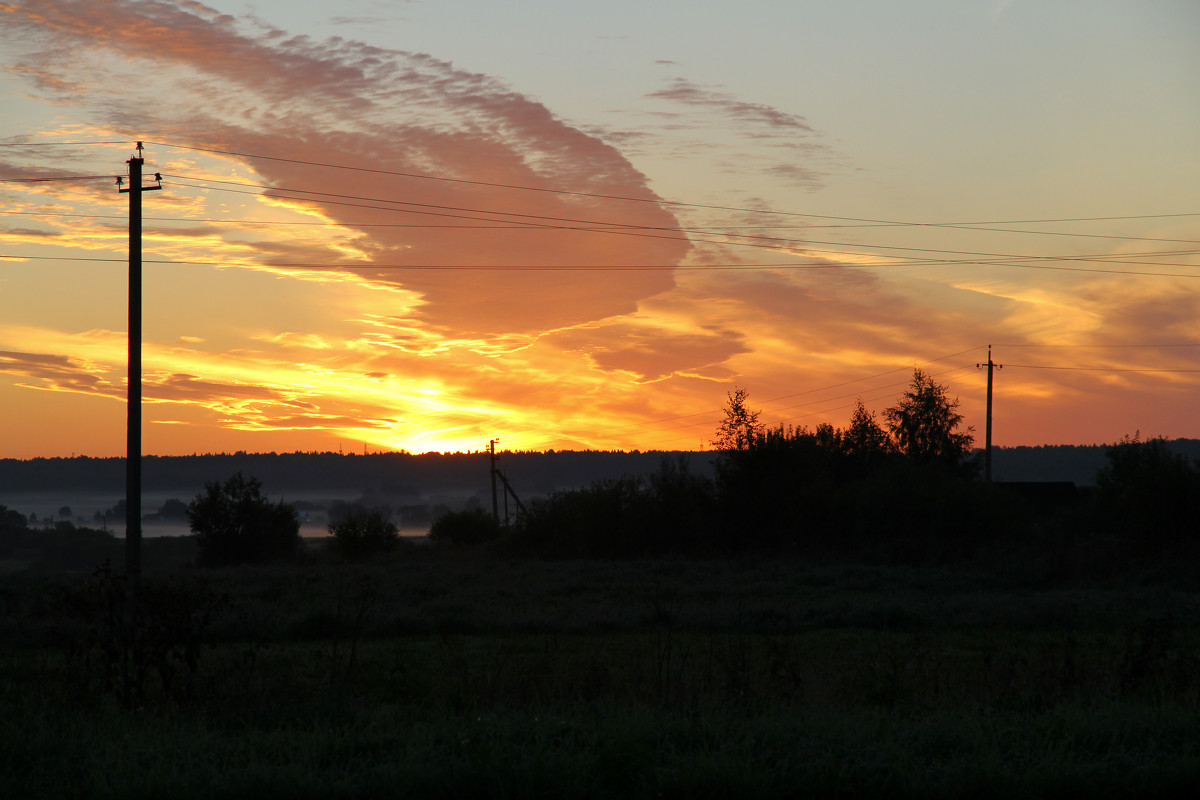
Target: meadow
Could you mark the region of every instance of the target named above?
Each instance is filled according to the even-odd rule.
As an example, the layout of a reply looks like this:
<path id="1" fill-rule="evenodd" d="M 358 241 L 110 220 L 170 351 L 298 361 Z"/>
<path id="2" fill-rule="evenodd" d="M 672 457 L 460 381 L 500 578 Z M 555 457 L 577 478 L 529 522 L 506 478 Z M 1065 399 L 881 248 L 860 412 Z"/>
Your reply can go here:
<path id="1" fill-rule="evenodd" d="M 597 561 L 502 558 L 473 551 L 410 546 L 374 564 L 344 564 L 315 552 L 300 563 L 201 570 L 188 566 L 186 540 L 148 541 L 141 621 L 134 634 L 123 624 L 124 585 L 115 572 L 40 568 L 0 574 L 0 795 L 8 797 L 773 797 L 834 796 L 1117 797 L 1180 793 L 1200 782 L 1200 582 L 1179 561 L 1066 578 L 1050 564 L 993 557 L 953 565 L 907 566 L 758 558 Z"/>

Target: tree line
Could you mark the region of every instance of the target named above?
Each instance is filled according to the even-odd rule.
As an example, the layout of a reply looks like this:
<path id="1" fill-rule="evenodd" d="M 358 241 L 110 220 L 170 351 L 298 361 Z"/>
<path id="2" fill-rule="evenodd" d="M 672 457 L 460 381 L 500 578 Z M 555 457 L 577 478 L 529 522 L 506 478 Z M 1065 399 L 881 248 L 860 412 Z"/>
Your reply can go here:
<path id="1" fill-rule="evenodd" d="M 1164 440 L 1129 437 L 1106 448 L 1107 464 L 1096 474 L 1096 487 L 1077 490 L 1072 483 L 1035 485 L 988 483 L 982 477 L 972 429 L 963 427 L 958 401 L 923 371 L 915 370 L 910 386 L 897 403 L 876 415 L 859 400 L 847 427 L 764 426 L 743 388 L 732 391 L 712 444 L 718 449 L 713 476 L 692 474 L 685 463 L 667 458 L 651 476 L 598 481 L 587 488 L 556 493 L 534 503 L 509 526 L 500 526 L 480 509 L 448 515 L 433 524 L 432 539 L 469 545 L 487 541 L 498 551 L 556 557 L 616 558 L 666 555 L 780 554 L 909 564 L 954 562 L 996 552 L 1058 553 L 1065 563 L 1153 555 L 1194 544 L 1200 512 L 1200 468 L 1185 456 L 1170 451 Z"/>
<path id="2" fill-rule="evenodd" d="M 732 390 L 712 443 L 717 450 L 712 474 L 696 473 L 682 455 L 664 456 L 654 473 L 600 479 L 583 488 L 556 491 L 530 502 L 506 525 L 479 506 L 444 513 L 434 520 L 428 539 L 435 549 L 473 548 L 499 555 L 556 558 L 630 558 L 664 556 L 792 555 L 900 563 L 950 562 L 1010 548 L 1062 553 L 1067 560 L 1085 551 L 1094 558 L 1160 555 L 1194 546 L 1200 514 L 1200 467 L 1186 456 L 1171 451 L 1164 440 L 1130 437 L 1109 446 L 1094 488 L 1052 494 L 1023 491 L 1030 488 L 983 481 L 972 436 L 947 389 L 918 369 L 899 402 L 877 414 L 858 402 L 847 427 L 763 426 L 744 389 Z M 302 552 L 296 505 L 267 499 L 259 479 L 238 472 L 224 481 L 212 481 L 185 507 L 202 566 L 294 559 Z M 400 548 L 399 534 L 386 508 L 344 503 L 330 518 L 331 547 L 338 558 L 373 559 Z M 0 545 L 26 530 L 24 516 L 0 506 Z"/>

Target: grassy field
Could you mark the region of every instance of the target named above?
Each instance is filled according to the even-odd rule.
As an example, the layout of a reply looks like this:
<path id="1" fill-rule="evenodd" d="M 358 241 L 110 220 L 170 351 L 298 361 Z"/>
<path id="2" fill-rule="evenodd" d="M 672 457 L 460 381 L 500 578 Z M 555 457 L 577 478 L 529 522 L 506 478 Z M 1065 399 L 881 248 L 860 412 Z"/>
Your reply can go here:
<path id="1" fill-rule="evenodd" d="M 1200 593 L 1190 581 L 1141 578 L 1062 582 L 1031 572 L 970 567 L 905 568 L 758 560 L 597 562 L 502 561 L 410 550 L 386 564 L 351 566 L 329 563 L 200 571 L 181 566 L 148 569 L 142 624 L 132 639 L 122 621 L 122 583 L 84 572 L 14 571 L 0 577 L 0 797 L 554 797 L 1053 796 L 1119 797 L 1182 793 L 1200 781 Z"/>

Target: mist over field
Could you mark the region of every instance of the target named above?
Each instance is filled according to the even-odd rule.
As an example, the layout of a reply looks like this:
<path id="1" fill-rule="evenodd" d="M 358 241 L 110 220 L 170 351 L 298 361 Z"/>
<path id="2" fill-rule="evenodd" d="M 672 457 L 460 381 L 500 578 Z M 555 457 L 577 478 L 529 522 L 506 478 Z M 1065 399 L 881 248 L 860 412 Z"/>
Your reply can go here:
<path id="1" fill-rule="evenodd" d="M 168 536 L 189 534 L 185 516 L 158 517 L 165 502 L 175 499 L 186 505 L 212 481 L 222 481 L 237 473 L 259 479 L 267 496 L 297 506 L 303 536 L 327 536 L 328 511 L 339 503 L 388 508 L 404 536 L 425 535 L 436 509 L 458 510 L 476 504 L 491 508 L 490 464 L 487 452 L 413 455 L 400 453 L 346 455 L 335 453 L 251 454 L 143 457 L 142 511 L 144 536 Z M 0 460 L 0 503 L 27 516 L 36 515 L 36 524 L 64 521 L 124 534 L 124 520 L 113 523 L 102 516 L 124 498 L 125 459 L 76 457 L 68 459 Z M 547 452 L 549 453 L 500 453 L 497 464 L 525 500 L 546 496 L 556 491 L 583 487 L 595 481 L 652 473 L 666 457 L 684 456 L 693 472 L 710 475 L 712 453 Z M 65 506 L 72 511 L 67 517 L 59 513 Z"/>
<path id="2" fill-rule="evenodd" d="M 269 497 L 298 505 L 304 536 L 325 536 L 328 509 L 337 502 L 392 507 L 405 535 L 418 535 L 428 531 L 428 520 L 411 513 L 406 521 L 399 508 L 441 505 L 455 511 L 474 501 L 491 508 L 488 453 L 470 453 L 413 455 L 401 453 L 350 455 L 335 453 L 243 454 L 143 458 L 143 525 L 146 536 L 180 535 L 188 533 L 186 518 L 155 518 L 165 502 L 174 498 L 188 504 L 210 481 L 221 481 L 238 472 L 258 478 Z M 78 457 L 67 459 L 0 459 L 0 504 L 42 521 L 65 521 L 102 529 L 106 525 L 101 515 L 124 497 L 124 459 Z M 711 476 L 714 452 L 552 452 L 502 452 L 497 462 L 524 500 L 546 496 L 556 491 L 584 487 L 596 481 L 654 473 L 665 458 L 684 457 L 692 473 Z M 1081 486 L 1093 485 L 1098 470 L 1105 465 L 1105 445 L 993 448 L 994 479 L 1015 482 L 1069 481 Z M 1200 440 L 1178 439 L 1168 443 L 1169 450 L 1200 461 Z M 107 526 L 123 536 L 123 523 Z M 68 519 L 58 513 L 65 506 L 72 510 Z"/>

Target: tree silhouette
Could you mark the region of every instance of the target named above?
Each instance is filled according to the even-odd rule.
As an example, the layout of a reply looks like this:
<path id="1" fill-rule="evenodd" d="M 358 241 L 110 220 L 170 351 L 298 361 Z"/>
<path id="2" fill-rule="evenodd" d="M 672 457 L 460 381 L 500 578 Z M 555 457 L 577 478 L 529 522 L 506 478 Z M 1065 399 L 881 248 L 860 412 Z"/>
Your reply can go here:
<path id="1" fill-rule="evenodd" d="M 294 507 L 283 502 L 271 503 L 262 493 L 261 483 L 256 478 L 246 478 L 239 472 L 224 482 L 206 482 L 206 489 L 189 504 L 187 512 L 192 532 L 196 533 L 200 564 L 207 566 L 216 566 L 235 563 L 260 563 L 294 555 L 300 547 L 299 518 Z"/>
<path id="2" fill-rule="evenodd" d="M 328 526 L 336 551 L 345 558 L 352 560 L 362 560 L 393 550 L 398 546 L 400 541 L 397 527 L 381 509 L 368 510 L 360 508 L 351 508 L 338 519 L 332 522 Z"/>
<path id="3" fill-rule="evenodd" d="M 763 433 L 762 427 L 758 421 L 760 411 L 750 411 L 747 406 L 748 393 L 746 389 L 738 388 L 728 394 L 728 402 L 724 412 L 725 416 L 716 432 L 716 438 L 710 441 L 716 448 L 726 451 L 740 451 L 749 449 Z"/>
<path id="4" fill-rule="evenodd" d="M 860 398 L 856 402 L 855 410 L 852 415 L 849 427 L 842 433 L 841 442 L 842 447 L 850 456 L 873 457 L 894 451 L 894 444 L 888 433 L 879 423 L 874 412 L 868 411 Z"/>
<path id="5" fill-rule="evenodd" d="M 964 433 L 956 432 L 964 417 L 956 411 L 960 401 L 949 399 L 944 386 L 938 384 L 920 369 L 915 369 L 910 387 L 896 406 L 884 410 L 883 415 L 898 450 L 915 464 L 930 466 L 957 467 L 969 453 L 973 442 L 972 427 Z"/>

